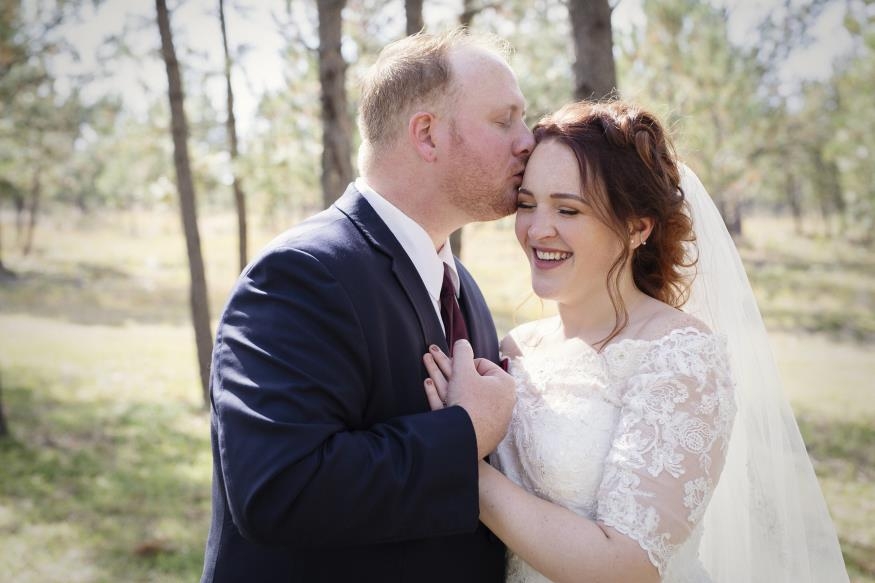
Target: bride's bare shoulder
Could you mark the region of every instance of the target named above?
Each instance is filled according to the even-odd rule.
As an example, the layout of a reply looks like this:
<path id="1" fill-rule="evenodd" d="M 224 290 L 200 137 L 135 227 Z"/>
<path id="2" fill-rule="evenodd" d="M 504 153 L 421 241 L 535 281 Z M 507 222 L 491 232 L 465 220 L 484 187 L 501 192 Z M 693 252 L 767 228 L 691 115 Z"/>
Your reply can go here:
<path id="1" fill-rule="evenodd" d="M 637 334 L 641 337 L 647 339 L 658 339 L 674 331 L 692 328 L 706 334 L 711 334 L 711 330 L 704 322 L 692 315 L 662 302 L 660 301 Z"/>
<path id="2" fill-rule="evenodd" d="M 525 323 L 511 330 L 501 341 L 500 349 L 503 355 L 510 358 L 523 355 L 529 349 L 537 346 L 548 330 L 555 330 L 557 325 L 557 317 L 552 317 Z"/>

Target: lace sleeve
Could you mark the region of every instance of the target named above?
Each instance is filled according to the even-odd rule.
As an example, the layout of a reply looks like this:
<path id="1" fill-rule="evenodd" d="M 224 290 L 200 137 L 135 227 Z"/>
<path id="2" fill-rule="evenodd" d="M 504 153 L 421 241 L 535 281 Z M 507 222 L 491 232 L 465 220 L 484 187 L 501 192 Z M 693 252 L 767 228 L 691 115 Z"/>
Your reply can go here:
<path id="1" fill-rule="evenodd" d="M 677 547 L 687 539 L 702 517 L 723 466 L 734 410 L 728 365 L 722 341 L 713 335 L 690 330 L 682 334 L 671 335 L 647 354 L 639 372 L 631 376 L 621 398 L 620 418 L 608 457 L 598 495 L 597 519 L 638 542 L 661 573 Z"/>

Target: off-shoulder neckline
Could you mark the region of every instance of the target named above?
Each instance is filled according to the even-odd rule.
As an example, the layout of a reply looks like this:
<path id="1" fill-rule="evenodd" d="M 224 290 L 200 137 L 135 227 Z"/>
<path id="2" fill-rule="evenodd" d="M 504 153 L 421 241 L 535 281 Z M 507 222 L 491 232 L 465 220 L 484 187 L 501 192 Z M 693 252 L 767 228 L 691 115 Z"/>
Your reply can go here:
<path id="1" fill-rule="evenodd" d="M 630 337 L 621 339 L 610 343 L 600 351 L 596 349 L 590 344 L 579 338 L 574 338 L 570 339 L 586 348 L 588 352 L 603 356 L 613 351 L 622 346 L 660 345 L 679 335 L 685 335 L 689 334 L 703 338 L 712 338 L 716 339 L 720 336 L 712 331 L 707 331 L 691 325 L 674 328 L 662 335 L 651 339 Z M 527 356 L 531 356 L 531 350 L 508 358 L 514 360 Z M 525 346 L 530 349 L 537 347 Z"/>

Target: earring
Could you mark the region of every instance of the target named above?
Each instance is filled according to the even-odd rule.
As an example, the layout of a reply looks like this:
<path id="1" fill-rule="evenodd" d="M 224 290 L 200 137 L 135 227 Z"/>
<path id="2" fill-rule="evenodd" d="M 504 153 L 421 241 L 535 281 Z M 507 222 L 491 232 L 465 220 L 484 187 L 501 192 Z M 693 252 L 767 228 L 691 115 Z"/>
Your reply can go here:
<path id="1" fill-rule="evenodd" d="M 641 245 L 644 246 L 648 245 L 647 244 L 647 240 L 646 239 L 642 239 L 641 241 Z"/>

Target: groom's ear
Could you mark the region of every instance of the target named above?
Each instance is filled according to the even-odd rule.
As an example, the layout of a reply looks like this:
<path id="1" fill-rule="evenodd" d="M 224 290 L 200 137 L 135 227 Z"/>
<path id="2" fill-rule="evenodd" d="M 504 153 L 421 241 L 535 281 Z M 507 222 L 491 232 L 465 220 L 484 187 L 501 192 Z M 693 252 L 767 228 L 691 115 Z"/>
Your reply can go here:
<path id="1" fill-rule="evenodd" d="M 420 158 L 427 162 L 434 162 L 437 156 L 436 147 L 434 136 L 435 126 L 435 117 L 431 113 L 423 111 L 418 111 L 411 116 L 408 125 L 408 139 L 409 141 Z"/>

